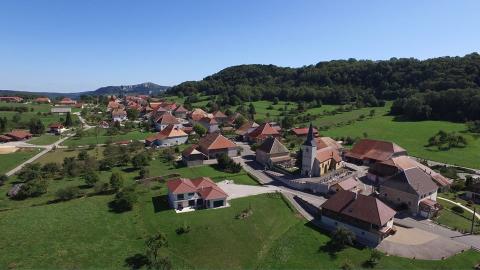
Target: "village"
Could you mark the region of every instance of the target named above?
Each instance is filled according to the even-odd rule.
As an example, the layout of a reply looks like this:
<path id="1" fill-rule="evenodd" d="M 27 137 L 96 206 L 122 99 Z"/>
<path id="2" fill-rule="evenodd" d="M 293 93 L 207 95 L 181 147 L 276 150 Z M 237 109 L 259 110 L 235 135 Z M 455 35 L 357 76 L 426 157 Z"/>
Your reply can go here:
<path id="1" fill-rule="evenodd" d="M 240 184 L 228 179 L 220 181 L 199 175 L 189 178 L 183 176 L 166 179 L 169 207 L 179 215 L 204 209 L 222 209 L 230 206 L 232 199 L 270 193 L 281 193 L 305 219 L 334 235 L 342 230 L 354 235 L 355 243 L 377 249 L 386 254 L 408 258 L 431 260 L 441 260 L 470 249 L 480 249 L 480 237 L 474 234 L 475 222 L 480 216 L 469 208 L 461 206 L 472 215 L 471 231 L 459 232 L 432 222 L 443 208 L 439 200 L 450 200 L 438 194 L 449 190 L 454 181 L 431 168 L 426 161 L 409 155 L 407 150 L 394 142 L 365 138 L 357 139 L 353 145 L 346 147 L 343 141 L 323 136 L 310 122 L 304 126 L 284 130 L 279 123 L 271 121 L 257 122 L 247 115 L 238 112 L 214 110 L 210 111 L 162 98 L 153 98 L 147 95 L 126 96 L 108 96 L 104 104 L 89 104 L 66 98 L 53 102 L 43 96 L 27 102 L 35 104 L 51 104 L 50 113 L 66 117 L 72 115 L 78 117 L 77 127 L 63 122 L 53 122 L 48 124 L 46 131 L 60 140 L 74 140 L 77 133 L 100 129 L 107 130 L 133 125 L 153 131 L 143 138 L 112 141 L 107 143 L 125 146 L 139 142 L 148 150 L 174 149 L 178 154 L 173 158 L 180 164 L 188 168 L 214 165 L 232 171 L 244 170 L 261 185 L 253 187 Z M 14 129 L 0 136 L 1 148 L 16 147 L 32 147 L 29 143 L 33 135 L 28 129 Z M 480 199 L 480 182 L 476 181 L 464 194 L 462 199 L 478 203 Z M 286 139 L 286 134 L 300 142 L 297 153 L 288 149 Z M 27 185 L 17 182 L 7 193 L 13 199 Z M 9 177 L 21 171 L 22 167 L 42 156 L 40 154 L 5 174 Z M 0 97 L 0 101 L 12 104 L 25 102 L 21 97 Z M 42 153 L 67 147 L 52 142 Z M 151 175 L 144 179 L 151 179 L 159 176 Z"/>

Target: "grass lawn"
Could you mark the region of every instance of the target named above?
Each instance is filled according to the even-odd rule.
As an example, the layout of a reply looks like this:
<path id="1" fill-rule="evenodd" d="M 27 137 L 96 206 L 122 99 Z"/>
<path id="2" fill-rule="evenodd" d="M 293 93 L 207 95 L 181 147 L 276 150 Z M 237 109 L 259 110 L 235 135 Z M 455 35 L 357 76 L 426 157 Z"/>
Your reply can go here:
<path id="1" fill-rule="evenodd" d="M 114 142 L 125 140 L 143 140 L 147 137 L 156 133 L 152 132 L 142 132 L 137 130 L 126 133 L 110 136 L 106 135 L 106 131 L 102 129 L 99 131 L 98 142 L 100 144 L 105 144 L 110 138 Z M 97 144 L 97 138 L 93 129 L 86 132 L 84 136 L 80 138 L 76 137 L 71 138 L 62 143 L 67 146 L 75 146 L 84 145 Z"/>
<path id="2" fill-rule="evenodd" d="M 480 168 L 480 139 L 465 131 L 467 127 L 461 123 L 455 123 L 443 121 L 395 121 L 393 117 L 385 114 L 388 108 L 376 108 L 376 115 L 371 118 L 367 117 L 364 121 L 357 121 L 353 124 L 334 127 L 321 132 L 322 135 L 336 137 L 350 136 L 354 138 L 362 137 L 365 132 L 369 138 L 393 141 L 407 150 L 410 155 L 441 162 L 475 168 Z M 429 138 L 440 130 L 451 132 L 459 132 L 467 139 L 468 143 L 467 147 L 463 148 L 453 148 L 447 151 L 438 150 L 436 147 L 426 147 Z M 319 119 L 314 124 L 321 125 L 327 123 L 345 122 L 349 118 L 355 119 L 362 112 L 367 115 L 370 108 L 340 114 L 332 116 L 326 116 Z"/>
<path id="3" fill-rule="evenodd" d="M 33 108 L 33 112 L 50 112 L 50 108 L 53 106 L 50 104 L 38 104 L 30 103 L 28 104 L 18 103 L 0 102 L 0 107 L 26 107 L 30 110 L 29 111 Z"/>
<path id="4" fill-rule="evenodd" d="M 57 141 L 60 140 L 60 136 L 58 136 L 51 134 L 44 134 L 38 137 L 34 137 L 28 141 L 28 143 L 38 145 L 48 145 L 52 144 Z"/>
<path id="5" fill-rule="evenodd" d="M 110 212 L 107 206 L 113 195 L 97 196 L 76 199 L 68 202 L 24 208 L 0 212 L 0 225 L 3 239 L 0 243 L 0 268 L 29 269 L 127 269 L 126 259 L 135 255 L 144 253 L 144 242 L 147 237 L 157 232 L 162 232 L 166 234 L 169 244 L 164 253 L 170 257 L 175 268 L 217 269 L 221 268 L 238 269 L 337 269 L 345 260 L 349 260 L 358 268 L 369 256 L 369 250 L 348 248 L 332 257 L 319 249 L 329 240 L 328 236 L 312 228 L 287 207 L 280 197 L 273 195 L 262 195 L 239 199 L 230 201 L 231 207 L 213 210 L 203 210 L 182 214 L 176 214 L 171 210 L 166 209 L 164 185 L 154 189 L 139 188 L 140 199 L 132 211 L 121 214 Z M 395 257 L 383 257 L 377 269 L 403 268 L 408 269 L 470 269 L 480 258 L 480 254 L 469 251 L 443 261 L 424 261 L 404 259 Z M 234 218 L 238 213 L 249 206 L 253 209 L 253 213 L 248 219 L 238 220 Z M 188 234 L 177 235 L 175 229 L 186 224 L 192 228 Z"/>
<path id="6" fill-rule="evenodd" d="M 466 211 L 463 213 L 457 213 L 450 209 L 455 205 L 443 200 L 437 200 L 441 205 L 445 208 L 440 211 L 439 216 L 435 220 L 439 223 L 455 229 L 461 231 L 470 232 L 471 228 L 471 222 L 473 214 Z M 476 219 L 476 224 L 474 227 L 474 232 L 480 233 L 480 220 Z"/>
<path id="7" fill-rule="evenodd" d="M 0 154 L 0 175 L 5 174 L 5 173 L 19 165 L 41 151 L 40 149 L 32 148 L 21 148 L 23 149 L 19 149 L 17 152 L 6 154 Z"/>

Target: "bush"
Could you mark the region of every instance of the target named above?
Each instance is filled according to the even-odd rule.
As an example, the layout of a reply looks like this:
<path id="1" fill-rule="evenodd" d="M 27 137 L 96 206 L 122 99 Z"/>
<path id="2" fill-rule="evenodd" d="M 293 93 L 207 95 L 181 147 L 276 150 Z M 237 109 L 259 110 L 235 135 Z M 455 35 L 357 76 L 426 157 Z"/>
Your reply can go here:
<path id="1" fill-rule="evenodd" d="M 30 181 L 21 186 L 20 190 L 18 192 L 14 198 L 15 199 L 25 199 L 31 197 L 37 197 L 45 193 L 46 193 L 48 185 L 47 181 L 42 179 L 38 179 L 36 180 Z"/>
<path id="2" fill-rule="evenodd" d="M 454 212 L 461 214 L 465 212 L 463 208 L 457 205 L 455 205 L 451 207 L 451 210 Z"/>
<path id="3" fill-rule="evenodd" d="M 113 172 L 110 178 L 110 186 L 115 192 L 119 190 L 123 187 L 123 184 L 124 180 L 122 175 L 118 172 Z"/>
<path id="4" fill-rule="evenodd" d="M 121 191 L 116 194 L 114 199 L 110 204 L 110 208 L 115 212 L 121 212 L 130 211 L 133 207 L 134 203 L 137 202 L 138 198 L 137 194 L 135 192 L 134 188 L 128 188 Z"/>
<path id="5" fill-rule="evenodd" d="M 241 166 L 239 163 L 235 163 L 232 158 L 231 158 L 226 154 L 224 153 L 219 156 L 218 155 L 217 162 L 218 168 L 223 171 L 232 173 L 236 173 L 240 172 L 242 167 Z"/>
<path id="6" fill-rule="evenodd" d="M 144 167 L 142 167 L 139 172 L 139 178 L 141 179 L 148 178 L 150 174 L 150 172 L 148 168 Z"/>
<path id="7" fill-rule="evenodd" d="M 97 182 L 94 187 L 94 192 L 98 194 L 101 194 L 106 193 L 109 189 L 109 184 L 104 182 Z"/>
<path id="8" fill-rule="evenodd" d="M 57 200 L 62 201 L 66 201 L 79 197 L 81 194 L 80 190 L 78 187 L 74 186 L 70 186 L 62 189 L 57 190 L 55 193 Z"/>
<path id="9" fill-rule="evenodd" d="M 99 177 L 97 173 L 96 173 L 92 170 L 87 170 L 84 175 L 83 177 L 86 185 L 90 186 L 91 187 L 95 185 L 99 180 Z"/>
<path id="10" fill-rule="evenodd" d="M 185 223 L 184 224 L 184 225 L 176 229 L 176 233 L 179 235 L 188 233 L 189 231 L 190 233 L 191 227 Z"/>
<path id="11" fill-rule="evenodd" d="M 4 185 L 5 183 L 8 179 L 8 177 L 4 174 L 5 175 L 0 175 L 0 186 Z"/>

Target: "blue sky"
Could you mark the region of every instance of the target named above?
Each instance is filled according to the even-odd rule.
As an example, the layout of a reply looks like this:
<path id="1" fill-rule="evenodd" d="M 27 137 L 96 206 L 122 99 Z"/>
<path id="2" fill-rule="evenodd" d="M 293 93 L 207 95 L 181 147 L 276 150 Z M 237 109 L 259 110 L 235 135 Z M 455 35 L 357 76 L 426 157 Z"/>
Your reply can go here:
<path id="1" fill-rule="evenodd" d="M 71 92 L 93 90 L 101 86 L 139 83 L 149 81 L 164 85 L 174 85 L 187 80 L 198 80 L 231 65 L 256 63 L 295 67 L 319 62 L 324 60 L 354 58 L 379 60 L 394 57 L 407 57 L 426 58 L 449 55 L 454 56 L 479 51 L 480 39 L 479 1 L 404 0 L 400 1 L 357 1 L 217 0 L 123 1 L 91 0 L 73 1 L 39 0 L 35 1 L 13 0 L 0 0 L 0 89 Z"/>

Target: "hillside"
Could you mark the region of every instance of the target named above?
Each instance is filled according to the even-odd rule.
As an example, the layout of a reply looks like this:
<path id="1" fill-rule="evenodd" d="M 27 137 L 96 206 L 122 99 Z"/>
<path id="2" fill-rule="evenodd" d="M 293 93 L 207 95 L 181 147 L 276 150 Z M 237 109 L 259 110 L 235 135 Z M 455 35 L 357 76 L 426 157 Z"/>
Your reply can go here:
<path id="1" fill-rule="evenodd" d="M 149 82 L 133 85 L 110 86 L 102 87 L 92 91 L 77 92 L 71 93 L 45 92 L 35 92 L 16 90 L 0 90 L 0 96 L 7 96 L 16 95 L 24 97 L 25 96 L 47 96 L 51 98 L 55 98 L 61 96 L 76 98 L 80 97 L 82 95 L 107 95 L 116 94 L 114 95 L 123 94 L 157 94 L 163 92 L 169 88 L 168 86 L 163 86 Z"/>
<path id="2" fill-rule="evenodd" d="M 200 81 L 190 81 L 171 88 L 168 92 L 175 93 L 182 93 L 186 95 L 200 92 L 208 95 L 222 94 L 231 101 L 246 100 L 272 99 L 276 96 L 282 100 L 298 101 L 303 100 L 320 100 L 325 103 L 343 104 L 360 98 L 368 100 L 373 98 L 390 100 L 411 95 L 412 93 L 453 89 L 480 88 L 480 54 L 473 53 L 462 57 L 442 57 L 423 60 L 419 60 L 412 58 L 392 59 L 383 61 L 357 60 L 353 59 L 322 62 L 312 65 L 295 68 L 280 67 L 272 65 L 240 65 L 227 68 Z"/>

